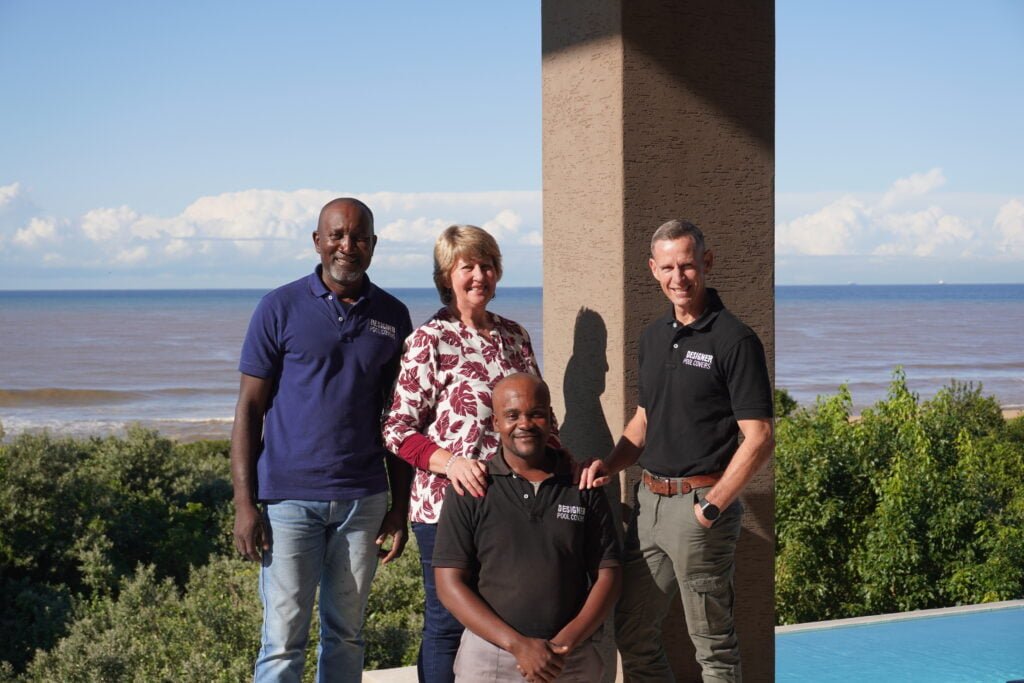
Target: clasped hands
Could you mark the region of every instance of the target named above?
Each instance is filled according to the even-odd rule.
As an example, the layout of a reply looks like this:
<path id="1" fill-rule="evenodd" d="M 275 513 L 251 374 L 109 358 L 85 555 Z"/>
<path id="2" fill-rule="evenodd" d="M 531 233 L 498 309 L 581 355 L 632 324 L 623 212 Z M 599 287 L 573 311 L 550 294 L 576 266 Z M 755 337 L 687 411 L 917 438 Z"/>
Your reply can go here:
<path id="1" fill-rule="evenodd" d="M 548 640 L 535 638 L 522 638 L 510 651 L 517 660 L 516 670 L 527 680 L 532 683 L 548 683 L 557 679 L 565 664 L 565 659 L 570 650 L 569 645 L 560 645 Z"/>

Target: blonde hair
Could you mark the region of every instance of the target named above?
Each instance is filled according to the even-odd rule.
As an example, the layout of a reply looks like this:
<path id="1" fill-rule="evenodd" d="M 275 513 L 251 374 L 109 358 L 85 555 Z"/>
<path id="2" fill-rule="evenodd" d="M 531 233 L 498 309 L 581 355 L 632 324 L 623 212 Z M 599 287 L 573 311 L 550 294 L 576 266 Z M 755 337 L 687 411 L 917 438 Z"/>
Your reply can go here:
<path id="1" fill-rule="evenodd" d="M 434 268 L 433 279 L 442 303 L 448 304 L 452 299 L 450 274 L 459 259 L 493 262 L 498 281 L 502 276 L 501 253 L 496 241 L 490 234 L 481 228 L 471 225 L 452 225 L 445 229 L 437 238 L 434 249 Z"/>

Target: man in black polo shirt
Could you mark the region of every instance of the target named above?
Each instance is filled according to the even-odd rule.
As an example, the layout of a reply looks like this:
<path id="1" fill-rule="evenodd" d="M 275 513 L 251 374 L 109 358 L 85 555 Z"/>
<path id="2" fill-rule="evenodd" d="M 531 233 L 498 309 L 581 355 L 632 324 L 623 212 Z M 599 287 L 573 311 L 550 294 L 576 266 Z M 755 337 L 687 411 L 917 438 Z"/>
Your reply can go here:
<path id="1" fill-rule="evenodd" d="M 608 504 L 601 490 L 582 490 L 575 486 L 568 457 L 545 446 L 553 420 L 548 387 L 538 376 L 516 373 L 500 381 L 493 390 L 493 424 L 501 439 L 501 452 L 488 462 L 489 485 L 485 497 L 458 496 L 449 488 L 440 520 L 433 558 L 438 597 L 466 628 L 454 666 L 457 681 L 599 681 L 603 663 L 590 640 L 618 596 L 621 578 L 619 551 Z"/>
<path id="2" fill-rule="evenodd" d="M 715 290 L 706 287 L 705 279 L 713 264 L 713 253 L 705 248 L 702 231 L 688 221 L 674 220 L 662 225 L 652 237 L 650 267 L 673 309 L 647 327 L 641 337 L 639 355 L 639 406 L 607 460 L 594 462 L 581 474 L 581 487 L 603 486 L 614 474 L 637 462 L 644 468 L 634 518 L 626 539 L 623 596 L 616 610 L 616 640 L 622 655 L 623 669 L 632 681 L 674 681 L 661 641 L 661 624 L 679 584 L 689 633 L 706 681 L 741 681 L 739 649 L 733 622 L 733 577 L 736 542 L 740 532 L 742 508 L 737 496 L 773 451 L 772 395 L 763 348 L 755 333 L 725 309 Z"/>

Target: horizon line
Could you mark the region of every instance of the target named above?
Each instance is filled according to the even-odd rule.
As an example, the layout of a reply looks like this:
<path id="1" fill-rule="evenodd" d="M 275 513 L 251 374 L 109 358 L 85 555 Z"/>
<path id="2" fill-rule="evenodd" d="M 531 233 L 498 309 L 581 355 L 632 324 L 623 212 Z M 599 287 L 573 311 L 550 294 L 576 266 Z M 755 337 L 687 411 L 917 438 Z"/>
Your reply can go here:
<path id="1" fill-rule="evenodd" d="M 63 293 L 86 292 L 172 292 L 227 291 L 270 291 L 282 285 L 273 285 L 269 287 L 145 287 L 74 288 L 59 287 L 39 289 L 17 288 L 0 288 L 0 293 Z M 774 283 L 775 288 L 785 287 L 789 288 L 810 287 L 910 287 L 969 286 L 1024 286 L 1024 282 L 973 282 L 933 281 L 931 282 L 894 283 L 861 283 L 857 282 L 837 283 Z M 435 291 L 435 286 L 381 285 L 377 285 L 386 290 L 414 290 Z M 542 284 L 534 285 L 506 285 L 501 289 L 544 289 Z"/>

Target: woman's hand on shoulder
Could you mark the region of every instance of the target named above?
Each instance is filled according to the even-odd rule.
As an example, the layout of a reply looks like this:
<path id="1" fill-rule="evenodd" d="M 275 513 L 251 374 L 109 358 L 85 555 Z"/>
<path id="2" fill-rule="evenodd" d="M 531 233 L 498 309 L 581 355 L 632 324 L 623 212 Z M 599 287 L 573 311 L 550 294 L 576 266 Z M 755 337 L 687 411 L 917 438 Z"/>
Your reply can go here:
<path id="1" fill-rule="evenodd" d="M 452 456 L 452 460 L 446 469 L 448 478 L 451 482 L 456 493 L 460 495 L 470 495 L 474 497 L 483 497 L 487 488 L 487 467 L 482 461 L 459 456 Z"/>

